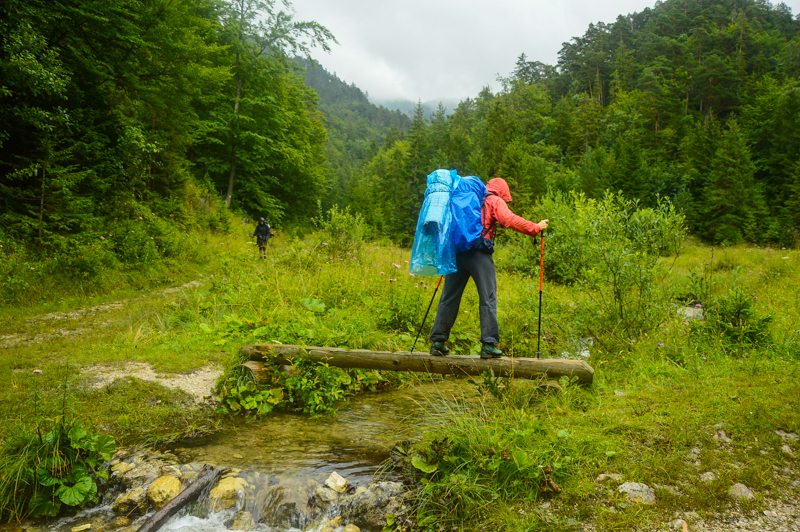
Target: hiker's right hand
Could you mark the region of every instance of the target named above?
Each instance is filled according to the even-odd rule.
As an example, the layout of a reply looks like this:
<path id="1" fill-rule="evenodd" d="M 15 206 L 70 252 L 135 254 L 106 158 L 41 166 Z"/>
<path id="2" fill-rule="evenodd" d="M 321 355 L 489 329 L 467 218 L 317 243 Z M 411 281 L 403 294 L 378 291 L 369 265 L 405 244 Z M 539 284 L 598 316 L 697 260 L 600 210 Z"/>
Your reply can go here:
<path id="1" fill-rule="evenodd" d="M 543 231 L 547 229 L 549 224 L 549 220 L 547 219 L 546 219 L 539 222 L 538 225 L 541 231 Z"/>

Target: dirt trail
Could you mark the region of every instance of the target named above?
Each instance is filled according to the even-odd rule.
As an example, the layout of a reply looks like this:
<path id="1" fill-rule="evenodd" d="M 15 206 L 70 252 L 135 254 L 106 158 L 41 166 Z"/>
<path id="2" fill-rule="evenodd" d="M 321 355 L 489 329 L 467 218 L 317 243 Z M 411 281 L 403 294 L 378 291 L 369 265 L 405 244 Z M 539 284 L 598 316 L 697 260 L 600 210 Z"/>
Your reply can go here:
<path id="1" fill-rule="evenodd" d="M 11 349 L 20 345 L 40 344 L 66 337 L 78 336 L 111 326 L 116 321 L 107 315 L 112 311 L 123 308 L 135 301 L 177 293 L 200 286 L 200 281 L 195 280 L 180 286 L 163 289 L 129 299 L 87 307 L 73 309 L 65 312 L 55 312 L 32 317 L 20 324 L 19 330 L 0 336 L 0 349 Z M 179 388 L 190 394 L 199 402 L 204 400 L 210 396 L 217 378 L 222 374 L 221 367 L 205 367 L 187 374 L 157 374 L 149 363 L 124 363 L 83 368 L 82 373 L 88 377 L 90 387 L 99 388 L 106 386 L 121 378 L 132 376 L 142 380 L 156 382 L 168 388 Z M 28 330 L 40 325 L 51 325 L 46 332 L 39 330 Z"/>

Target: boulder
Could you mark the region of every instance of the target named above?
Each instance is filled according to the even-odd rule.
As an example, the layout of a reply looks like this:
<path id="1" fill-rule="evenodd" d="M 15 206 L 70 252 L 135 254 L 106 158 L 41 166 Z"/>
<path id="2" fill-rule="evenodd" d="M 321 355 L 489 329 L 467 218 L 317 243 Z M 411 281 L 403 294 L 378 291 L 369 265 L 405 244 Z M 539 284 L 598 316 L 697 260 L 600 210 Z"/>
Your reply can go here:
<path id="1" fill-rule="evenodd" d="M 248 484 L 240 478 L 236 477 L 227 477 L 220 480 L 217 484 L 211 491 L 209 495 L 210 507 L 213 512 L 219 512 L 234 507 L 243 495 Z"/>
<path id="2" fill-rule="evenodd" d="M 161 475 L 164 476 L 166 475 L 176 477 L 174 478 L 180 479 L 182 475 L 180 468 L 174 465 L 166 465 L 161 467 Z"/>
<path id="3" fill-rule="evenodd" d="M 391 514 L 398 516 L 403 516 L 409 511 L 404 505 L 405 492 L 401 483 L 395 482 L 378 482 L 369 485 L 366 489 L 359 488 L 355 494 L 343 497 L 340 502 L 341 514 L 345 522 L 351 523 L 365 530 L 382 530 L 386 523 L 386 515 Z"/>
<path id="4" fill-rule="evenodd" d="M 229 530 L 241 530 L 246 531 L 252 529 L 256 524 L 251 513 L 246 511 L 239 511 L 228 520 L 225 523 Z"/>
<path id="5" fill-rule="evenodd" d="M 125 473 L 131 470 L 135 467 L 132 463 L 126 462 L 120 462 L 116 464 L 111 468 L 112 473 L 121 474 Z"/>
<path id="6" fill-rule="evenodd" d="M 349 524 L 344 527 L 343 532 L 361 532 L 361 529 L 355 525 L 351 524 Z"/>
<path id="7" fill-rule="evenodd" d="M 123 493 L 116 498 L 112 504 L 112 508 L 115 513 L 127 516 L 132 515 L 138 515 L 146 513 L 148 509 L 148 504 L 146 490 L 142 487 L 137 487 Z"/>
<path id="8" fill-rule="evenodd" d="M 654 490 L 645 484 L 630 482 L 626 482 L 618 487 L 618 492 L 621 493 L 626 494 L 629 500 L 645 504 L 655 504 L 656 500 Z"/>
<path id="9" fill-rule="evenodd" d="M 317 485 L 314 489 L 312 499 L 315 506 L 324 510 L 328 509 L 331 505 L 337 501 L 339 496 L 337 492 L 327 486 Z"/>
<path id="10" fill-rule="evenodd" d="M 344 493 L 347 489 L 348 484 L 347 480 L 340 476 L 337 472 L 333 472 L 328 478 L 325 482 L 325 485 L 340 494 Z"/>
<path id="11" fill-rule="evenodd" d="M 155 458 L 144 461 L 139 465 L 119 475 L 119 479 L 123 486 L 128 489 L 135 487 L 147 486 L 161 476 L 161 469 L 164 463 Z"/>
<path id="12" fill-rule="evenodd" d="M 147 496 L 153 508 L 157 510 L 161 508 L 175 497 L 183 490 L 179 479 L 174 476 L 168 475 L 164 475 L 155 480 L 147 489 Z"/>

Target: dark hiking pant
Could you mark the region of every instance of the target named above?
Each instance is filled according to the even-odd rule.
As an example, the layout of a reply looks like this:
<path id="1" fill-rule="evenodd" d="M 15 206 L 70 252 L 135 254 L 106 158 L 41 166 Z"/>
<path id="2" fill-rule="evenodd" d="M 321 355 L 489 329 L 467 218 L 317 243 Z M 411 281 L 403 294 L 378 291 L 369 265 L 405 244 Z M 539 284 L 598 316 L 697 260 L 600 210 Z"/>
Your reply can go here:
<path id="1" fill-rule="evenodd" d="M 457 316 L 463 292 L 471 276 L 476 285 L 479 297 L 479 310 L 481 330 L 481 342 L 495 344 L 499 343 L 499 327 L 497 317 L 496 273 L 492 255 L 477 251 L 471 250 L 456 255 L 457 272 L 445 276 L 444 288 L 438 306 L 434 324 L 430 336 L 430 341 L 446 341 Z"/>

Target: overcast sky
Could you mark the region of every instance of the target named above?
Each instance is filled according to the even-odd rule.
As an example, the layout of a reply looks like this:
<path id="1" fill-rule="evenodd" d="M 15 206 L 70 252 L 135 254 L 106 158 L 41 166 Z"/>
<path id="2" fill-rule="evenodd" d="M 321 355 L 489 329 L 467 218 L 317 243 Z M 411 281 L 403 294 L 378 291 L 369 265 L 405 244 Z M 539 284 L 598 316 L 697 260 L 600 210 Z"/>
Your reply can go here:
<path id="1" fill-rule="evenodd" d="M 373 102 L 399 99 L 417 101 L 474 97 L 486 85 L 498 90 L 497 75 L 508 76 L 521 52 L 533 60 L 555 65 L 562 43 L 585 33 L 590 22 L 613 22 L 619 14 L 637 12 L 654 5 L 655 0 L 616 0 L 609 2 L 593 0 L 294 0 L 295 20 L 315 20 L 330 29 L 339 42 L 329 54 L 319 51 L 312 54 L 328 71 L 336 73 L 339 78 L 364 90 Z M 800 0 L 786 0 L 794 15 L 800 10 Z"/>

